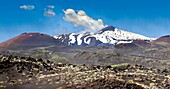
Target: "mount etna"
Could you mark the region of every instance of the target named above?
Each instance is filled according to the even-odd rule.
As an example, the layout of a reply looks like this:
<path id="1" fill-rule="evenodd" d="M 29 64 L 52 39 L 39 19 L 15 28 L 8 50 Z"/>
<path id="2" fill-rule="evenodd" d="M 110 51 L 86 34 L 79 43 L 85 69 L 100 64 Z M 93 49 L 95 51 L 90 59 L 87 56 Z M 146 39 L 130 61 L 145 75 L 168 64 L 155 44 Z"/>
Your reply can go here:
<path id="1" fill-rule="evenodd" d="M 51 45 L 60 46 L 87 46 L 85 47 L 94 46 L 115 46 L 121 44 L 137 43 L 142 44 L 148 43 L 148 44 L 152 42 L 152 41 L 156 42 L 158 41 L 159 43 L 159 40 L 163 42 L 169 42 L 168 37 L 169 36 L 165 36 L 155 40 L 156 39 L 147 37 L 137 34 L 130 32 L 126 32 L 128 31 L 121 30 L 112 26 L 108 26 L 108 27 L 102 29 L 94 33 L 86 32 L 78 34 L 76 33 L 64 34 L 55 36 L 51 36 L 46 34 L 36 33 L 24 33 L 7 41 L 0 43 L 0 48 L 3 49 L 3 48 L 10 49 L 26 49 L 38 47 L 53 46 Z"/>
<path id="2" fill-rule="evenodd" d="M 46 34 L 38 33 L 24 33 L 18 36 L 1 43 L 0 44 L 0 88 L 7 89 L 68 89 L 110 89 L 170 89 L 170 37 L 169 35 L 158 38 L 152 38 L 148 37 L 138 34 L 122 30 L 112 26 L 109 26 L 96 32 L 91 33 L 91 32 L 76 33 L 64 34 L 52 36 Z"/>

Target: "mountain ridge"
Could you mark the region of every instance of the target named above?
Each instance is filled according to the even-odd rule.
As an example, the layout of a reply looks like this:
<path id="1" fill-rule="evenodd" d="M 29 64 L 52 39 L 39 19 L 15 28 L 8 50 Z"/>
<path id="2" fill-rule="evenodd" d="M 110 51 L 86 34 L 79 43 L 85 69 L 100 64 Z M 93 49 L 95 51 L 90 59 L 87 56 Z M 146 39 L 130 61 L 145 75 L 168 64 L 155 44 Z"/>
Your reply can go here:
<path id="1" fill-rule="evenodd" d="M 38 33 L 34 32 L 36 33 L 23 33 L 18 36 L 15 37 L 8 40 L 4 42 L 0 43 L 0 48 L 3 49 L 21 49 L 19 48 L 23 49 L 39 47 L 47 46 L 56 45 L 64 45 L 64 44 L 58 41 L 51 36 L 46 34 Z"/>
<path id="2" fill-rule="evenodd" d="M 146 37 L 142 35 L 126 31 L 116 28 L 112 26 L 105 27 L 107 28 L 102 29 L 95 33 L 86 32 L 84 33 L 77 33 L 63 34 L 55 36 L 51 36 L 46 34 L 38 33 L 23 33 L 20 35 L 8 40 L 4 42 L 0 43 L 0 49 L 27 49 L 39 47 L 46 47 L 54 45 L 54 46 L 58 47 L 63 46 L 63 47 L 72 46 L 82 46 L 86 47 L 91 46 L 115 46 L 120 47 L 125 46 L 121 44 L 129 44 L 143 46 L 147 46 L 152 44 L 154 45 L 158 42 L 163 42 L 170 43 L 170 37 L 169 35 L 158 38 L 157 39 L 153 38 Z M 126 46 L 130 46 L 131 48 L 131 45 L 124 45 Z"/>
<path id="3" fill-rule="evenodd" d="M 66 44 L 74 46 L 102 46 L 115 45 L 123 43 L 130 43 L 134 40 L 143 40 L 150 41 L 154 39 L 152 38 L 151 38 L 138 34 L 126 31 L 116 28 L 112 26 L 108 26 L 108 27 L 102 29 L 95 33 L 78 33 L 78 34 L 76 33 L 64 34 L 56 36 L 52 36 L 55 38 L 60 41 L 65 43 Z"/>

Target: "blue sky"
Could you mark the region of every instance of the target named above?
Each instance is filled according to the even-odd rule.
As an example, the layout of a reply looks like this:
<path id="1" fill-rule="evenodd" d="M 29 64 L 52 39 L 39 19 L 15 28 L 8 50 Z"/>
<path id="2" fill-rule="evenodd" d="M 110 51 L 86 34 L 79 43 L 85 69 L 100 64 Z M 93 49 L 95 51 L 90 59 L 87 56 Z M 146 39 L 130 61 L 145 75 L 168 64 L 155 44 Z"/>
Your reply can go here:
<path id="1" fill-rule="evenodd" d="M 63 19 L 65 13 L 62 11 L 70 8 L 76 11 L 79 10 L 83 10 L 90 17 L 96 20 L 98 19 L 102 19 L 104 24 L 107 25 L 111 25 L 119 28 L 125 30 L 151 37 L 159 37 L 165 35 L 170 34 L 170 1 L 168 0 L 1 0 L 0 3 L 0 37 L 1 35 L 0 42 L 2 42 L 16 36 L 22 33 L 27 32 L 37 32 L 44 33 L 52 35 L 66 33 L 74 32 L 78 32 L 83 30 L 83 27 L 80 26 L 76 27 L 71 23 Z M 55 11 L 55 16 L 44 16 L 44 8 L 48 9 L 47 5 L 52 5 L 56 7 L 52 9 L 54 13 Z M 24 5 L 32 5 L 36 7 L 32 10 L 25 10 L 19 7 Z"/>

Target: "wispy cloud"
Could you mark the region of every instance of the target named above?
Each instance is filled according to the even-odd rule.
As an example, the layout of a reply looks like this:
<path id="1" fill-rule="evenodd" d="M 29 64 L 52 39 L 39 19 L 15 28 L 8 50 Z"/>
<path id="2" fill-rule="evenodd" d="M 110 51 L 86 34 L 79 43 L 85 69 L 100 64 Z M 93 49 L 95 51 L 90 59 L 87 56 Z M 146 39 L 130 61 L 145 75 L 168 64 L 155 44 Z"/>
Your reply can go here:
<path id="1" fill-rule="evenodd" d="M 77 14 L 75 10 L 71 9 L 66 9 L 68 10 L 63 10 L 64 14 L 65 14 L 64 19 L 65 20 L 72 23 L 76 26 L 81 26 L 85 29 L 83 30 L 94 31 L 100 30 L 105 27 L 107 26 L 105 25 L 104 25 L 103 21 L 101 19 L 95 20 L 87 15 L 83 10 L 81 10 L 77 11 Z"/>
<path id="2" fill-rule="evenodd" d="M 19 7 L 22 9 L 29 10 L 31 10 L 35 9 L 35 6 L 33 5 L 24 5 Z"/>
<path id="3" fill-rule="evenodd" d="M 56 7 L 53 5 L 48 5 L 47 7 L 51 9 L 54 9 Z"/>
<path id="4" fill-rule="evenodd" d="M 46 10 L 45 8 L 44 11 L 45 9 L 44 13 L 44 17 L 45 16 L 51 17 L 56 15 L 54 11 L 50 9 Z"/>

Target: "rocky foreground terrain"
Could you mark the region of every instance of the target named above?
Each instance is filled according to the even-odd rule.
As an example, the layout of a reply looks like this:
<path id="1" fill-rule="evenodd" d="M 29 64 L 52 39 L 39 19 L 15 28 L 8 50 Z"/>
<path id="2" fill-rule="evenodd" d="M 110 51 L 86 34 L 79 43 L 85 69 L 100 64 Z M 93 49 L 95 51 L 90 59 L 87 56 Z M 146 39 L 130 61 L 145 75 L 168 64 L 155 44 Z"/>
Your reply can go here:
<path id="1" fill-rule="evenodd" d="M 2 55 L 1 53 L 0 58 L 0 88 L 3 89 L 170 89 L 170 71 L 166 70 L 161 70 L 154 68 L 146 67 L 141 65 L 125 64 L 110 65 L 104 66 L 83 64 L 79 64 L 61 63 L 57 62 L 55 63 L 51 61 L 42 59 L 40 58 L 23 57 L 8 55 Z"/>

